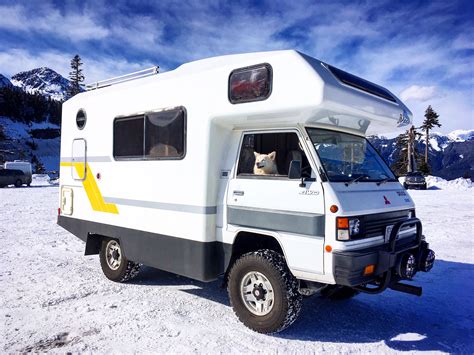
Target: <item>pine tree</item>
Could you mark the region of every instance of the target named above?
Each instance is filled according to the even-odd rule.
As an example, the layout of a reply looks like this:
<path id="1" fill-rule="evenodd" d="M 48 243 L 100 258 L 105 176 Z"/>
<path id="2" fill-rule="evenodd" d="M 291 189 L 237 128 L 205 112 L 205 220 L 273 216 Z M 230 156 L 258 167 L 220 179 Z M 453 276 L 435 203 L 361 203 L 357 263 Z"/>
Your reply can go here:
<path id="1" fill-rule="evenodd" d="M 391 166 L 391 167 L 397 175 L 404 175 L 410 171 L 415 170 L 416 164 L 420 162 L 420 158 L 416 149 L 416 141 L 420 138 L 421 134 L 417 132 L 415 127 L 413 126 L 405 132 L 399 135 L 395 141 L 395 145 L 398 151 L 398 158 Z"/>
<path id="2" fill-rule="evenodd" d="M 430 104 L 425 112 L 425 119 L 422 125 L 423 126 L 419 127 L 425 131 L 425 137 L 426 141 L 425 148 L 425 155 L 424 160 L 425 164 L 429 167 L 428 157 L 429 137 L 429 131 L 435 127 L 435 126 L 440 127 L 441 127 L 441 125 L 438 120 L 439 116 L 432 108 Z"/>
<path id="3" fill-rule="evenodd" d="M 71 61 L 70 65 L 72 70 L 69 74 L 70 85 L 67 91 L 68 98 L 70 98 L 81 92 L 82 81 L 83 82 L 85 78 L 82 71 L 81 67 L 83 64 L 80 57 L 77 53 Z"/>

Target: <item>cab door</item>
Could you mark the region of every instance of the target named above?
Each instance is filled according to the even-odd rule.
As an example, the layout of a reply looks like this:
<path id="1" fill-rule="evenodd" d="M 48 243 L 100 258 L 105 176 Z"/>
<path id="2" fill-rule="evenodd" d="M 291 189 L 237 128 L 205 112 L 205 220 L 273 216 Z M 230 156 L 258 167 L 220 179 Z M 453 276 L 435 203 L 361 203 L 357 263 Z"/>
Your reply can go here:
<path id="1" fill-rule="evenodd" d="M 324 209 L 324 198 L 321 182 L 316 179 L 309 161 L 302 141 L 297 131 L 278 131 L 274 132 L 243 133 L 239 155 L 238 166 L 234 175 L 228 183 L 227 196 L 227 230 L 249 229 L 276 236 L 281 245 L 288 263 L 293 272 L 297 271 L 324 274 L 323 255 L 325 222 Z M 277 165 L 276 173 L 268 174 L 254 174 L 254 168 L 260 154 L 275 156 L 273 163 Z M 292 179 L 288 177 L 289 165 L 292 160 L 300 160 L 305 178 L 303 184 L 301 179 Z"/>

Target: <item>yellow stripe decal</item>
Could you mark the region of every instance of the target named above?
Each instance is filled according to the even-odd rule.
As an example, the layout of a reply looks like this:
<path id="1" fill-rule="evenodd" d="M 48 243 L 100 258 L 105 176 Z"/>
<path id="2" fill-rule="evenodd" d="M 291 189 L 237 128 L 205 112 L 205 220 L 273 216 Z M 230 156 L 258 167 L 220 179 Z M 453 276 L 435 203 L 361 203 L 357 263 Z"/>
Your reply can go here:
<path id="1" fill-rule="evenodd" d="M 61 162 L 59 166 L 66 167 L 75 167 L 78 177 L 82 179 L 82 183 L 93 210 L 103 212 L 118 214 L 118 210 L 115 204 L 105 202 L 89 165 L 87 163 L 84 170 L 84 162 Z M 84 171 L 86 176 L 84 180 Z"/>

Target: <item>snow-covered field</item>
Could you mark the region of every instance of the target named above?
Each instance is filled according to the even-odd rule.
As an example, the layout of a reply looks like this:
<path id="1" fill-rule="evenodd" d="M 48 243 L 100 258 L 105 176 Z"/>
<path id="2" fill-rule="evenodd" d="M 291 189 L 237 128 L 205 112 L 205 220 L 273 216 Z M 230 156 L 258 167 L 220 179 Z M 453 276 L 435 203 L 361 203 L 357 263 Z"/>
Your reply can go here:
<path id="1" fill-rule="evenodd" d="M 0 352 L 94 352 L 107 353 L 150 352 L 263 353 L 363 352 L 383 353 L 401 351 L 417 351 L 474 353 L 474 261 L 473 238 L 474 197 L 472 189 L 435 189 L 409 192 L 417 202 L 417 213 L 424 223 L 424 232 L 436 253 L 438 260 L 432 272 L 418 274 L 414 283 L 425 287 L 421 298 L 391 291 L 376 296 L 360 295 L 349 301 L 328 301 L 314 297 L 305 299 L 302 314 L 293 326 L 280 334 L 270 336 L 254 333 L 238 322 L 230 307 L 225 290 L 220 287 L 220 281 L 206 284 L 146 267 L 132 283 L 118 284 L 108 281 L 101 273 L 97 256 L 83 256 L 84 246 L 81 241 L 56 225 L 58 187 L 53 186 L 37 186 L 28 188 L 0 188 Z M 35 185 L 49 185 L 43 181 Z"/>

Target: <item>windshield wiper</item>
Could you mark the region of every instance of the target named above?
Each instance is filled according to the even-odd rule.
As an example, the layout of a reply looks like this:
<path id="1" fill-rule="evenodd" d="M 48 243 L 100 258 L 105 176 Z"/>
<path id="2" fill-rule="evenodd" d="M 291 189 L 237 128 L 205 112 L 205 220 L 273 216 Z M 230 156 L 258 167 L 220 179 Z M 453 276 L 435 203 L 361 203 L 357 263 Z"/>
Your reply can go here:
<path id="1" fill-rule="evenodd" d="M 380 185 L 385 183 L 389 181 L 391 179 L 387 178 L 385 178 L 376 182 L 377 186 L 381 186 Z"/>
<path id="2" fill-rule="evenodd" d="M 345 185 L 348 186 L 351 184 L 356 182 L 362 179 L 363 178 L 369 178 L 369 176 L 367 175 L 361 175 L 353 179 L 348 182 L 345 182 Z"/>

